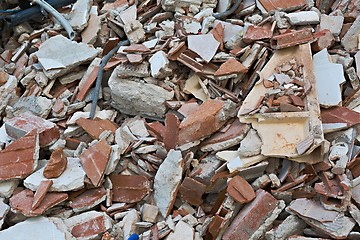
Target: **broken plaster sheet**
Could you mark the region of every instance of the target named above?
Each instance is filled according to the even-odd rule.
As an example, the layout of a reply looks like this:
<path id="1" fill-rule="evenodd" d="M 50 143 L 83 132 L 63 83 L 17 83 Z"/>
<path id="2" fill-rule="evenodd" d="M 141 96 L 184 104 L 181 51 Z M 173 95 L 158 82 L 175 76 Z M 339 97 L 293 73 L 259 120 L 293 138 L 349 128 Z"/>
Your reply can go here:
<path id="1" fill-rule="evenodd" d="M 313 152 L 317 147 L 321 146 L 320 156 L 322 155 L 323 149 L 324 136 L 320 119 L 320 108 L 317 100 L 315 80 L 312 61 L 310 44 L 305 44 L 298 46 L 284 49 L 276 51 L 271 59 L 260 73 L 263 79 L 267 79 L 274 73 L 274 69 L 282 63 L 290 61 L 294 57 L 298 63 L 304 65 L 304 79 L 311 84 L 311 88 L 305 99 L 305 109 L 301 112 L 283 112 L 256 114 L 250 115 L 248 114 L 257 108 L 257 104 L 260 96 L 264 96 L 267 91 L 262 82 L 262 80 L 258 81 L 243 103 L 239 111 L 238 116 L 242 123 L 251 123 L 253 128 L 257 131 L 263 143 L 261 151 L 261 155 L 272 157 L 287 157 L 300 162 L 305 161 L 304 158 L 300 158 Z M 314 137 L 313 143 L 304 154 L 298 154 L 297 149 L 297 145 L 308 138 L 310 136 Z M 321 161 L 321 158 L 313 158 L 310 162 L 316 162 Z"/>
<path id="2" fill-rule="evenodd" d="M 342 101 L 342 89 L 341 85 L 345 83 L 344 73 L 342 64 L 331 63 L 330 56 L 326 50 L 328 49 L 324 49 L 313 56 L 313 60 L 314 72 L 316 79 L 316 86 L 319 104 L 323 107 L 329 107 L 339 105 Z"/>

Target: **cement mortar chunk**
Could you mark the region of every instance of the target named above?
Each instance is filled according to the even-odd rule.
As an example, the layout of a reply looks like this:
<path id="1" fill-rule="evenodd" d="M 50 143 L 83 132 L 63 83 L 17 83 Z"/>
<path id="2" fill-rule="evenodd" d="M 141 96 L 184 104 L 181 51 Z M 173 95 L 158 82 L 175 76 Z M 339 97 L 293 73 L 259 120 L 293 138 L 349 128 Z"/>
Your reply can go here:
<path id="1" fill-rule="evenodd" d="M 154 183 L 154 198 L 156 205 L 163 217 L 167 216 L 172 208 L 181 182 L 182 174 L 184 166 L 184 162 L 180 151 L 176 151 L 171 149 L 163 162 L 160 166 L 155 176 Z"/>
<path id="2" fill-rule="evenodd" d="M 288 112 L 268 113 L 248 115 L 251 111 L 256 109 L 257 102 L 259 101 L 259 96 L 264 96 L 267 91 L 261 80 L 256 83 L 254 87 L 245 99 L 238 113 L 238 117 L 242 123 L 251 123 L 253 128 L 256 130 L 262 141 L 261 154 L 270 157 L 287 157 L 294 161 L 314 163 L 323 160 L 320 158 L 311 158 L 307 159 L 299 158 L 310 154 L 320 146 L 320 155 L 324 154 L 323 144 L 324 142 L 324 136 L 320 119 L 320 107 L 318 103 L 315 77 L 313 73 L 313 68 L 311 54 L 310 44 L 304 44 L 299 46 L 288 48 L 281 50 L 277 50 L 269 61 L 260 73 L 261 79 L 268 79 L 274 73 L 274 69 L 281 64 L 290 61 L 293 57 L 298 64 L 304 65 L 303 72 L 304 78 L 309 81 L 311 88 L 305 98 L 305 109 L 301 112 Z M 298 144 L 306 140 L 310 136 L 314 137 L 314 140 L 310 147 L 302 154 L 298 154 L 297 149 Z"/>
<path id="3" fill-rule="evenodd" d="M 85 173 L 78 158 L 73 158 L 67 157 L 67 166 L 64 172 L 57 178 L 50 179 L 53 181 L 53 185 L 50 187 L 49 191 L 64 192 L 68 191 L 72 191 L 80 189 L 84 187 Z M 24 186 L 33 191 L 36 191 L 40 184 L 42 180 L 47 179 L 43 176 L 43 172 L 45 168 L 45 164 L 40 169 L 36 171 L 24 180 Z M 47 162 L 42 162 L 44 164 Z"/>
<path id="4" fill-rule="evenodd" d="M 69 21 L 70 25 L 72 26 L 74 30 L 78 31 L 82 31 L 88 24 L 88 18 L 89 20 L 91 6 L 93 5 L 93 0 L 77 0 L 74 4 L 72 8 L 71 13 L 67 16 L 70 18 Z"/>
<path id="5" fill-rule="evenodd" d="M 241 141 L 239 151 L 238 149 L 240 157 L 249 157 L 257 155 L 259 155 L 261 151 L 262 142 L 256 131 L 254 129 L 250 129 L 245 138 Z"/>
<path id="6" fill-rule="evenodd" d="M 54 79 L 65 74 L 70 72 L 76 67 L 83 63 L 88 62 L 95 58 L 98 53 L 98 51 L 92 47 L 89 47 L 87 44 L 74 42 L 61 35 L 58 35 L 50 38 L 42 44 L 36 54 L 38 58 L 40 63 L 48 61 L 55 61 L 64 66 L 64 68 L 56 69 L 44 70 L 45 75 L 50 79 Z"/>
<path id="7" fill-rule="evenodd" d="M 110 78 L 108 83 L 111 90 L 113 103 L 113 107 L 126 114 L 133 115 L 140 115 L 156 117 L 163 117 L 166 111 L 165 101 L 173 99 L 174 93 L 168 91 L 163 88 L 153 84 L 146 83 L 134 81 L 130 79 L 122 79 L 118 77 L 119 66 L 113 72 Z"/>

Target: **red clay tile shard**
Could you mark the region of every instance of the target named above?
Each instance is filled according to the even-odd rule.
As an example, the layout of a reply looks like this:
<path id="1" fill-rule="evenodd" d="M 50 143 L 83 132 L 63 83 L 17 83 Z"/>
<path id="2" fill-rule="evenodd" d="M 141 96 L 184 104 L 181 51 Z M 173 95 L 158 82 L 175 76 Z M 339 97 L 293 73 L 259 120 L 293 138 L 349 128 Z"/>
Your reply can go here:
<path id="1" fill-rule="evenodd" d="M 265 39 L 269 39 L 271 38 L 273 34 L 270 28 L 266 27 L 265 27 L 250 25 L 247 29 L 243 38 L 243 39 L 246 43 L 250 43 L 254 41 Z"/>
<path id="2" fill-rule="evenodd" d="M 337 106 L 335 107 L 328 108 L 324 109 L 321 109 L 321 118 L 323 123 L 343 123 L 347 124 L 347 127 L 350 127 L 356 124 L 360 124 L 360 113 L 351 110 L 345 107 Z"/>
<path id="3" fill-rule="evenodd" d="M 224 49 L 224 44 L 223 39 L 224 29 L 221 23 L 219 23 L 209 32 L 212 33 L 214 37 L 220 44 L 219 49 L 223 51 Z"/>
<path id="4" fill-rule="evenodd" d="M 180 125 L 179 138 L 179 145 L 183 145 L 185 143 L 191 142 L 195 141 L 212 134 L 222 127 L 225 122 L 220 120 L 217 115 L 220 112 L 224 105 L 224 102 L 217 100 L 208 100 L 198 107 L 196 112 L 191 112 L 186 119 L 182 121 Z"/>
<path id="5" fill-rule="evenodd" d="M 165 132 L 163 137 L 163 141 L 167 150 L 174 149 L 176 148 L 178 139 L 179 132 L 179 128 L 180 122 L 178 118 L 175 114 L 169 113 L 167 115 L 166 113 L 165 124 Z"/>
<path id="6" fill-rule="evenodd" d="M 76 212 L 89 209 L 99 204 L 106 199 L 106 192 L 105 188 L 101 187 L 102 188 L 97 188 L 88 190 L 71 200 L 69 206 Z"/>
<path id="7" fill-rule="evenodd" d="M 33 201 L 32 208 L 30 209 L 34 210 L 40 205 L 45 196 L 52 185 L 53 184 L 52 180 L 42 180 L 38 188 L 35 193 Z"/>
<path id="8" fill-rule="evenodd" d="M 48 179 L 52 178 L 56 178 L 60 176 L 65 170 L 67 166 L 67 158 L 65 154 L 64 153 L 62 148 L 58 148 L 51 154 L 50 159 L 45 167 L 44 171 L 43 172 L 44 177 L 48 178 Z"/>
<path id="9" fill-rule="evenodd" d="M 90 74 L 88 78 L 81 89 L 80 90 L 77 95 L 76 98 L 78 101 L 83 101 L 86 95 L 95 81 L 96 80 L 99 68 L 99 66 L 95 66 L 93 70 Z"/>
<path id="10" fill-rule="evenodd" d="M 141 63 L 143 60 L 143 58 L 141 54 L 127 54 L 126 56 L 128 59 L 130 63 Z"/>
<path id="11" fill-rule="evenodd" d="M 113 202 L 135 203 L 141 201 L 150 191 L 150 183 L 146 177 L 137 175 L 123 175 L 113 174 L 109 176 L 112 183 L 113 189 Z"/>
<path id="12" fill-rule="evenodd" d="M 354 178 L 356 178 L 360 176 L 360 157 L 356 158 L 355 158 L 348 163 L 347 166 L 348 168 L 351 172 Z"/>
<path id="13" fill-rule="evenodd" d="M 197 206 L 198 206 L 203 203 L 202 196 L 206 189 L 206 185 L 197 181 L 192 178 L 186 177 L 182 183 L 179 188 L 180 197 L 185 201 L 192 205 Z"/>
<path id="14" fill-rule="evenodd" d="M 109 144 L 107 144 L 105 140 L 102 140 L 97 143 L 93 145 L 90 147 L 80 155 L 80 161 L 86 173 L 86 174 L 89 178 L 94 186 L 99 186 L 100 183 L 103 177 L 109 158 L 111 150 L 111 148 Z"/>
<path id="15" fill-rule="evenodd" d="M 40 146 L 43 147 L 49 145 L 53 143 L 60 137 L 60 133 L 58 127 L 53 123 L 40 117 L 36 116 L 29 112 L 20 115 L 11 119 L 5 123 L 5 128 L 8 135 L 14 139 L 18 139 L 22 137 L 26 134 L 36 129 L 38 131 L 40 140 Z"/>
<path id="16" fill-rule="evenodd" d="M 239 62 L 234 58 L 231 58 L 221 65 L 214 75 L 217 76 L 222 76 L 229 75 L 233 74 L 246 73 L 248 69 L 246 68 Z"/>
<path id="17" fill-rule="evenodd" d="M 108 217 L 103 213 L 92 211 L 88 212 L 73 217 L 65 220 L 66 224 L 71 226 L 68 226 L 72 235 L 77 239 L 101 239 L 98 236 L 108 230 L 112 226 L 110 217 Z"/>
<path id="18" fill-rule="evenodd" d="M 272 195 L 265 191 L 261 189 L 256 191 L 256 198 L 251 202 L 244 207 L 235 218 L 225 232 L 223 236 L 223 240 L 238 239 L 250 239 L 251 237 L 265 221 L 272 212 L 274 211 L 278 204 L 278 200 L 275 199 Z"/>
<path id="19" fill-rule="evenodd" d="M 107 130 L 112 132 L 114 134 L 118 127 L 115 123 L 107 119 L 103 119 L 95 118 L 94 120 L 90 119 L 82 118 L 80 118 L 76 120 L 76 124 L 83 128 L 93 139 L 98 139 L 103 131 Z"/>
<path id="20" fill-rule="evenodd" d="M 293 31 L 275 36 L 272 37 L 271 42 L 271 47 L 275 49 L 280 49 L 298 45 L 309 42 L 313 42 L 314 38 L 310 29 L 305 28 L 297 31 Z"/>
<path id="21" fill-rule="evenodd" d="M 247 203 L 253 200 L 256 196 L 254 191 L 250 184 L 243 178 L 239 176 L 236 176 L 230 180 L 228 184 L 227 191 L 228 194 L 237 202 L 241 204 Z"/>
<path id="22" fill-rule="evenodd" d="M 131 45 L 127 47 L 122 51 L 129 53 L 137 53 L 135 52 L 141 53 L 145 53 L 150 51 L 149 47 L 148 49 L 144 44 L 131 44 Z"/>
<path id="23" fill-rule="evenodd" d="M 42 215 L 45 211 L 55 206 L 64 201 L 69 197 L 66 193 L 47 193 L 43 199 L 38 207 L 34 210 L 32 210 L 32 206 L 34 201 L 34 194 L 31 190 L 27 189 L 24 190 L 16 194 L 11 197 L 9 202 L 11 207 L 14 211 L 22 213 L 24 215 L 29 217 Z"/>
<path id="24" fill-rule="evenodd" d="M 4 150 L 0 151 L 0 180 L 22 179 L 30 175 L 36 168 L 39 155 L 39 137 L 35 129 L 30 133 L 8 145 Z"/>
<path id="25" fill-rule="evenodd" d="M 259 0 L 259 1 L 264 8 L 269 12 L 269 11 L 278 10 L 293 10 L 301 8 L 307 5 L 305 0 L 286 0 L 288 1 L 280 0 Z"/>

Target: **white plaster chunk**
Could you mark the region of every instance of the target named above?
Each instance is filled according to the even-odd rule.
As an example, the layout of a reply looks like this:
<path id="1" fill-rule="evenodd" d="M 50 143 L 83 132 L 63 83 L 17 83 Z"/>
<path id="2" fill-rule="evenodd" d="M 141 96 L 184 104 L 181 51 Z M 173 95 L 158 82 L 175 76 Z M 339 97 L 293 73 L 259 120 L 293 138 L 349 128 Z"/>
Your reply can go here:
<path id="1" fill-rule="evenodd" d="M 47 240 L 51 239 L 52 240 L 71 240 L 69 239 L 76 240 L 66 231 L 61 231 L 54 222 L 50 218 L 40 217 L 36 217 L 34 218 L 30 218 L 11 227 L 7 229 L 0 231 L 0 239 L 23 240 L 26 235 L 26 239 Z"/>
<path id="2" fill-rule="evenodd" d="M 259 136 L 256 131 L 257 130 L 251 129 L 250 129 L 245 138 L 241 141 L 239 150 L 240 157 L 249 157 L 257 155 L 261 153 L 261 150 L 262 142 Z"/>
<path id="3" fill-rule="evenodd" d="M 341 43 L 345 49 L 345 50 L 350 51 L 354 51 L 359 49 L 358 47 L 359 42 L 358 37 L 359 39 L 360 29 L 360 16 L 358 16 L 352 25 L 343 38 L 342 37 Z"/>
<path id="4" fill-rule="evenodd" d="M 19 180 L 15 179 L 13 180 L 11 180 L 0 182 L 0 197 L 7 198 L 11 197 L 14 191 L 17 187 L 19 183 Z"/>
<path id="5" fill-rule="evenodd" d="M 343 66 L 340 64 L 331 63 L 327 49 L 325 49 L 313 55 L 313 63 L 314 71 L 316 79 L 316 86 L 319 104 L 324 107 L 328 107 L 338 105 L 341 103 L 342 99 L 341 86 L 345 81 Z"/>
<path id="6" fill-rule="evenodd" d="M 220 44 L 214 37 L 212 34 L 206 34 L 202 35 L 189 35 L 188 38 L 188 48 L 196 53 L 203 59 L 207 62 L 210 62 L 216 53 L 217 50 Z M 206 43 L 206 47 L 204 47 L 204 43 Z"/>
<path id="7" fill-rule="evenodd" d="M 142 220 L 148 222 L 155 223 L 157 215 L 158 215 L 159 209 L 157 206 L 153 205 L 152 205 L 145 203 L 142 208 Z"/>
<path id="8" fill-rule="evenodd" d="M 163 78 L 168 75 L 172 73 L 171 71 L 172 70 L 168 68 L 169 62 L 169 61 L 165 52 L 161 51 L 159 51 L 155 53 L 149 60 L 151 71 L 151 76 L 155 78 Z"/>
<path id="9" fill-rule="evenodd" d="M 124 223 L 123 229 L 124 239 L 128 239 L 136 230 L 136 226 L 135 224 L 140 221 L 139 213 L 134 209 L 128 211 L 123 220 L 123 225 Z"/>
<path id="10" fill-rule="evenodd" d="M 185 239 L 194 239 L 195 230 L 188 224 L 180 220 L 176 225 L 175 227 L 175 231 L 169 234 L 166 240 L 174 240 Z"/>
<path id="11" fill-rule="evenodd" d="M 299 11 L 301 12 L 296 12 L 290 13 L 285 15 L 288 19 L 291 25 L 303 25 L 314 24 L 318 24 L 320 21 L 319 15 L 314 11 Z"/>
<path id="12" fill-rule="evenodd" d="M 65 67 L 65 68 L 49 70 L 44 72 L 46 76 L 50 79 L 54 79 L 65 74 L 70 72 L 76 67 L 82 64 L 82 63 L 90 61 L 95 58 L 99 51 L 87 45 L 88 44 L 74 42 L 65 37 L 61 35 L 57 35 L 46 40 L 40 47 L 36 54 L 39 59 L 50 59 L 57 62 Z"/>
<path id="13" fill-rule="evenodd" d="M 169 213 L 172 207 L 175 200 L 179 185 L 180 185 L 181 181 L 184 164 L 182 156 L 180 151 L 176 151 L 171 149 L 163 162 L 160 166 L 155 176 L 154 183 L 154 198 L 155 202 L 159 209 L 159 210 L 163 217 L 166 217 Z"/>
<path id="14" fill-rule="evenodd" d="M 327 29 L 335 36 L 339 36 L 342 28 L 343 27 L 344 17 L 342 16 L 329 16 L 325 14 L 321 14 L 320 25 L 320 30 Z"/>
<path id="15" fill-rule="evenodd" d="M 111 151 L 109 159 L 107 166 L 105 170 L 105 175 L 109 175 L 110 174 L 114 171 L 115 171 L 116 167 L 120 160 L 121 154 L 121 149 L 119 145 L 112 145 L 111 147 Z"/>
<path id="16" fill-rule="evenodd" d="M 69 18 L 69 22 L 73 29 L 77 31 L 81 31 L 88 25 L 88 21 L 90 13 L 90 10 L 93 3 L 93 0 L 77 0 L 73 6 L 71 11 L 68 16 Z"/>
<path id="17" fill-rule="evenodd" d="M 77 190 L 84 187 L 85 173 L 80 162 L 79 158 L 72 158 L 68 157 L 67 160 L 68 161 L 67 166 L 64 172 L 57 178 L 52 178 L 53 183 L 49 190 L 50 191 L 54 191 L 61 192 Z M 42 180 L 47 179 L 43 175 L 44 168 L 46 162 L 42 162 L 42 167 L 38 170 L 29 176 L 24 180 L 24 186 L 33 191 L 36 191 L 40 184 Z"/>

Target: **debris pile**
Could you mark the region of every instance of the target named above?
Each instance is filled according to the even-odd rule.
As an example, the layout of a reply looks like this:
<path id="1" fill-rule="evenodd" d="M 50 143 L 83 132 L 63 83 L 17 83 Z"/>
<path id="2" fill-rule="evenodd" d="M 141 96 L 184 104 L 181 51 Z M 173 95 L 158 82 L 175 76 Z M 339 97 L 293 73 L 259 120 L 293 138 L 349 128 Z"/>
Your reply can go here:
<path id="1" fill-rule="evenodd" d="M 197 239 L 360 239 L 360 8 L 357 0 L 318 1 L 218 0 L 105 1 L 101 0 L 22 1 L 7 0 L 0 2 L 1 39 L 0 50 L 0 239 L 20 239 L 27 235 L 32 239 L 126 239 Z"/>

